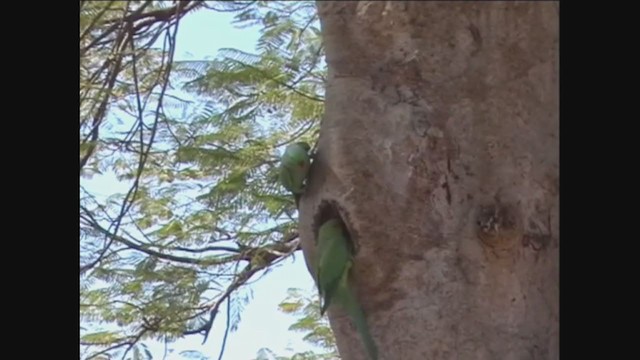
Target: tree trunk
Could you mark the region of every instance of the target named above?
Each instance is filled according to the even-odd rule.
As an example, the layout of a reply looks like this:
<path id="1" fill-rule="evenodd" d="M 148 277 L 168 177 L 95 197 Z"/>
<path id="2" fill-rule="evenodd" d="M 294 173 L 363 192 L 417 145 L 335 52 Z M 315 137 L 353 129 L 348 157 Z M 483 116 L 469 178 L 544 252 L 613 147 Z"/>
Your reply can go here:
<path id="1" fill-rule="evenodd" d="M 311 269 L 315 253 L 315 235 L 321 222 L 337 213 L 343 218 L 357 249 L 352 279 L 382 359 L 486 359 L 490 360 L 555 359 L 559 357 L 558 335 L 559 321 L 558 251 L 559 191 L 558 3 L 548 2 L 318 2 L 329 72 L 325 112 L 316 157 L 309 176 L 307 191 L 300 204 L 300 229 L 305 256 Z M 366 359 L 361 341 L 346 315 L 338 308 L 330 308 L 330 319 L 343 360 Z"/>

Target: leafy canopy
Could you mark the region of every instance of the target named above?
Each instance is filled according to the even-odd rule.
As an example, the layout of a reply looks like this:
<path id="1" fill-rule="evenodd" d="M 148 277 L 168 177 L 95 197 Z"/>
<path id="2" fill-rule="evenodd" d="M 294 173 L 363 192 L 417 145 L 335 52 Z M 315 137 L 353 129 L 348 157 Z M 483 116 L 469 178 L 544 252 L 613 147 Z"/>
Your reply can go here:
<path id="1" fill-rule="evenodd" d="M 296 141 L 316 142 L 322 111 L 325 74 L 322 43 L 313 1 L 233 1 L 80 1 L 80 275 L 81 353 L 83 358 L 106 359 L 114 356 L 137 359 L 152 357 L 143 342 L 153 339 L 169 342 L 187 335 L 207 335 L 219 311 L 229 311 L 228 331 L 236 327 L 249 296 L 246 285 L 300 249 L 295 226 L 297 216 L 293 200 L 277 182 L 278 158 L 286 144 Z M 181 18 L 198 11 L 226 11 L 234 13 L 238 27 L 260 26 L 260 35 L 255 54 L 224 48 L 213 61 L 173 61 Z M 291 329 L 308 331 L 307 339 L 331 349 L 330 331 L 308 308 L 284 302 L 281 310 L 304 316 Z M 91 186 L 92 177 L 116 178 L 126 190 L 105 196 Z"/>

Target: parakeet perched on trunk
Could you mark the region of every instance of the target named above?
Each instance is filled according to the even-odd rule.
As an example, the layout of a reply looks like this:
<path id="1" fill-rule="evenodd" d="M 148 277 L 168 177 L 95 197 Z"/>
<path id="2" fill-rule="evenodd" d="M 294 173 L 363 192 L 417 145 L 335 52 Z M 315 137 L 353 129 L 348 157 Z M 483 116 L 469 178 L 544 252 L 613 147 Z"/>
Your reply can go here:
<path id="1" fill-rule="evenodd" d="M 350 288 L 348 276 L 353 262 L 352 255 L 352 247 L 340 221 L 336 219 L 330 219 L 319 228 L 318 237 L 316 280 L 319 292 L 323 302 L 320 315 L 324 315 L 330 304 L 337 303 L 348 313 L 360 334 L 371 360 L 377 360 L 377 348 L 369 332 L 364 313 Z"/>
<path id="2" fill-rule="evenodd" d="M 310 167 L 310 154 L 309 156 L 310 147 L 308 143 L 302 142 L 298 142 L 290 145 L 286 148 L 281 160 L 279 178 L 284 187 L 294 195 L 296 202 L 296 207 L 298 207 L 299 200 L 304 190 L 304 183 Z"/>

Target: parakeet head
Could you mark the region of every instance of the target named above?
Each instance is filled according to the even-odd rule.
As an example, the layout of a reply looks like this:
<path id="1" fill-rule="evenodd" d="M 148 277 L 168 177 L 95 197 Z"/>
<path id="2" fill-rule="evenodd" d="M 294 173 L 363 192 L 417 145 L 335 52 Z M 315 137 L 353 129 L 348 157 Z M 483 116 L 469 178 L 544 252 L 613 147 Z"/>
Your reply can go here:
<path id="1" fill-rule="evenodd" d="M 320 239 L 326 238 L 326 235 L 331 234 L 343 234 L 343 226 L 340 220 L 335 218 L 331 218 L 333 219 L 328 220 L 321 225 L 318 231 L 319 240 Z"/>
<path id="2" fill-rule="evenodd" d="M 341 221 L 335 218 L 333 218 L 331 219 L 326 221 L 320 228 L 337 230 L 342 230 L 342 226 Z"/>
<path id="3" fill-rule="evenodd" d="M 309 152 L 311 148 L 309 144 L 305 142 L 297 142 L 295 144 L 301 147 L 307 152 Z"/>

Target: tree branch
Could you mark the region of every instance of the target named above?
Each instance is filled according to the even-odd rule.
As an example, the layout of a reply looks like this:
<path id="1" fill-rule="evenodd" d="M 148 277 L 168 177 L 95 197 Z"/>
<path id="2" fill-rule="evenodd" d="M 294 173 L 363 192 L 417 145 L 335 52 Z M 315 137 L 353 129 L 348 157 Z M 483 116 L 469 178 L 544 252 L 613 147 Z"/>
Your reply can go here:
<path id="1" fill-rule="evenodd" d="M 261 264 L 254 266 L 253 260 L 243 269 L 220 297 L 211 305 L 210 316 L 208 321 L 204 325 L 197 329 L 184 332 L 183 334 L 188 335 L 200 333 L 204 333 L 203 345 L 207 339 L 220 306 L 233 292 L 249 281 L 254 274 L 284 259 L 299 249 L 300 249 L 300 240 L 297 233 L 293 233 L 286 237 L 283 242 L 278 243 L 276 247 L 281 249 L 288 248 L 288 252 L 283 253 L 276 251 L 266 253 L 271 256 L 263 258 Z"/>

